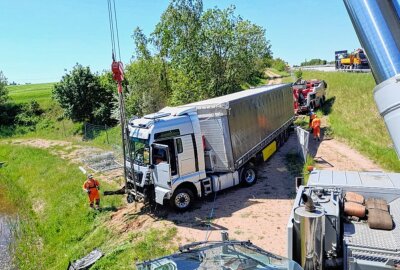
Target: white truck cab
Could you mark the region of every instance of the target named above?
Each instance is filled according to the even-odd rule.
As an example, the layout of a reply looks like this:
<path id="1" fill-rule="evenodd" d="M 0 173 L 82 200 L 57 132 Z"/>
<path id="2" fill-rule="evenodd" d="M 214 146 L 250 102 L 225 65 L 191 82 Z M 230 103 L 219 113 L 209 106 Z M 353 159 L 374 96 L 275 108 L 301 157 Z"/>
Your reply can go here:
<path id="1" fill-rule="evenodd" d="M 164 199 L 170 199 L 175 189 L 183 183 L 188 183 L 184 185 L 190 192 L 187 194 L 176 194 L 181 207 L 185 207 L 195 196 L 201 197 L 201 191 L 200 180 L 206 178 L 204 162 L 204 153 L 198 118 L 194 108 L 186 109 L 170 108 L 166 108 L 158 113 L 147 115 L 142 118 L 130 121 L 129 126 L 132 151 L 132 155 L 129 160 L 134 162 L 134 170 L 137 187 L 141 189 L 149 184 L 150 179 L 154 179 L 154 199 L 158 204 L 163 204 Z"/>

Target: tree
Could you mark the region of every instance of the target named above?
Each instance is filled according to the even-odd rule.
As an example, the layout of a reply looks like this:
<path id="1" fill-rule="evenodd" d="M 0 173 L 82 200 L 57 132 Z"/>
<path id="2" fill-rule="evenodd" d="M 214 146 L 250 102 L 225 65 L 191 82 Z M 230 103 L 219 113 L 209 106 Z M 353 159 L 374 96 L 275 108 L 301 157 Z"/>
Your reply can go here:
<path id="1" fill-rule="evenodd" d="M 166 11 L 162 14 L 160 22 L 157 24 L 152 36 L 151 41 L 157 50 L 156 55 L 163 61 L 163 72 L 167 74 L 171 73 L 172 79 L 165 76 L 166 82 L 171 82 L 166 88 L 171 93 L 170 103 L 176 105 L 197 100 L 202 97 L 201 78 L 201 74 L 203 70 L 201 55 L 203 49 L 201 27 L 201 16 L 203 12 L 203 4 L 201 0 L 172 0 Z M 171 72 L 166 71 L 167 67 L 171 69 Z"/>
<path id="2" fill-rule="evenodd" d="M 298 79 L 302 78 L 303 74 L 302 70 L 300 69 L 299 69 L 295 71 L 294 74 L 296 78 L 297 79 Z"/>
<path id="3" fill-rule="evenodd" d="M 271 67 L 279 71 L 281 71 L 281 72 L 286 70 L 287 64 L 285 61 L 280 58 L 275 58 L 277 59 L 273 59 Z"/>
<path id="4" fill-rule="evenodd" d="M 0 71 L 0 105 L 4 105 L 8 100 L 9 99 L 8 95 L 8 91 L 6 87 L 7 85 L 7 79 L 4 75 L 2 71 Z"/>
<path id="5" fill-rule="evenodd" d="M 136 28 L 132 36 L 135 44 L 135 60 L 126 67 L 126 77 L 129 84 L 129 93 L 127 97 L 127 112 L 133 114 L 143 114 L 152 112 L 167 105 L 176 105 L 227 94 L 240 90 L 242 83 L 255 81 L 256 77 L 261 77 L 266 61 L 272 57 L 270 45 L 265 36 L 265 29 L 235 15 L 235 6 L 224 9 L 213 8 L 204 11 L 202 0 L 172 0 L 162 15 L 160 20 L 150 37 L 146 37 L 140 28 Z"/>
<path id="6" fill-rule="evenodd" d="M 102 86 L 98 75 L 92 73 L 89 67 L 83 67 L 82 65 L 76 64 L 71 72 L 63 76 L 60 82 L 55 85 L 53 91 L 53 96 L 64 110 L 66 116 L 74 121 L 84 121 L 101 124 L 112 124 L 111 114 L 113 107 L 113 101 L 115 98 L 113 95 L 112 89 Z"/>
<path id="7" fill-rule="evenodd" d="M 167 99 L 169 91 L 165 89 L 165 84 L 161 75 L 163 72 L 163 64 L 160 58 L 152 57 L 146 60 L 140 59 L 132 63 L 127 67 L 125 76 L 129 84 L 129 91 L 126 103 L 126 109 L 128 113 L 128 116 L 135 115 L 142 115 L 154 112 L 162 108 L 167 105 Z"/>

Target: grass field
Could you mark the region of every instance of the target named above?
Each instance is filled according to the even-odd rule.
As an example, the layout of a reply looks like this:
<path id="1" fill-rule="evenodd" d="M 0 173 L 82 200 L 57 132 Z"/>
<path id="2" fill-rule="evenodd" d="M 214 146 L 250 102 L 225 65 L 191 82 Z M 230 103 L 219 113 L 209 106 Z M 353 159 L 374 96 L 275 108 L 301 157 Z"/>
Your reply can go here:
<path id="1" fill-rule="evenodd" d="M 106 254 L 92 269 L 134 269 L 135 261 L 163 255 L 172 251 L 171 242 L 176 233 L 176 229 L 170 228 L 145 230 L 139 233 L 128 235 L 118 234 L 110 229 L 105 225 L 115 208 L 122 204 L 121 197 L 113 196 L 101 198 L 104 211 L 100 212 L 93 211 L 88 207 L 87 196 L 82 190 L 81 186 L 85 178 L 78 169 L 76 164 L 72 164 L 51 154 L 46 150 L 4 144 L 0 144 L 0 160 L 7 162 L 6 166 L 0 169 L 0 184 L 3 193 L 7 194 L 7 198 L 18 210 L 19 217 L 16 242 L 14 246 L 16 261 L 19 269 L 66 269 L 69 261 L 87 254 L 95 248 L 99 248 Z M 111 187 L 100 180 L 103 190 Z"/>
<path id="2" fill-rule="evenodd" d="M 373 97 L 373 90 L 375 83 L 372 74 L 325 72 L 319 72 L 303 71 L 303 78 L 308 79 L 316 78 L 325 80 L 328 85 L 328 92 L 327 99 L 331 105 L 326 106 L 322 112 L 327 115 L 330 126 L 334 136 L 343 139 L 352 146 L 375 161 L 385 169 L 393 171 L 400 171 L 400 163 L 396 155 L 384 123 L 377 110 Z"/>
<path id="3" fill-rule="evenodd" d="M 51 95 L 54 83 L 46 83 L 42 84 L 37 84 L 19 85 L 7 86 L 9 93 L 9 97 L 17 103 L 22 103 L 29 102 L 35 100 L 40 104 L 42 108 L 48 108 L 51 103 Z"/>

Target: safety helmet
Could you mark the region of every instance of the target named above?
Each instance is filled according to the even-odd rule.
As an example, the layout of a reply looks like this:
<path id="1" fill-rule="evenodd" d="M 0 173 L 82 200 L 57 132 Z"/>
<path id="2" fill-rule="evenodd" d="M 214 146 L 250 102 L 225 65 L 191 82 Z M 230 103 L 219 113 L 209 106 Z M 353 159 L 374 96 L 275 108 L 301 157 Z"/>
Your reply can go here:
<path id="1" fill-rule="evenodd" d="M 92 179 L 93 177 L 92 173 L 91 175 L 90 173 L 88 176 L 88 179 Z"/>

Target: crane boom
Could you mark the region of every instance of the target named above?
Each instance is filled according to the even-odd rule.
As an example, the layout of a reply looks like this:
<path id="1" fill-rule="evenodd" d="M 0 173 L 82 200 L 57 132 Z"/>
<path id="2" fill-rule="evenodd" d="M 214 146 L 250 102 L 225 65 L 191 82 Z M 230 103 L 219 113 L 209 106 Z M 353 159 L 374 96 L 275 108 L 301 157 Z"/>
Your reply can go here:
<path id="1" fill-rule="evenodd" d="M 400 8 L 399 3 L 395 0 L 343 0 L 360 42 L 366 53 L 377 85 L 374 90 L 374 97 L 379 111 L 385 122 L 387 128 L 391 137 L 398 156 L 400 159 L 400 59 Z"/>

